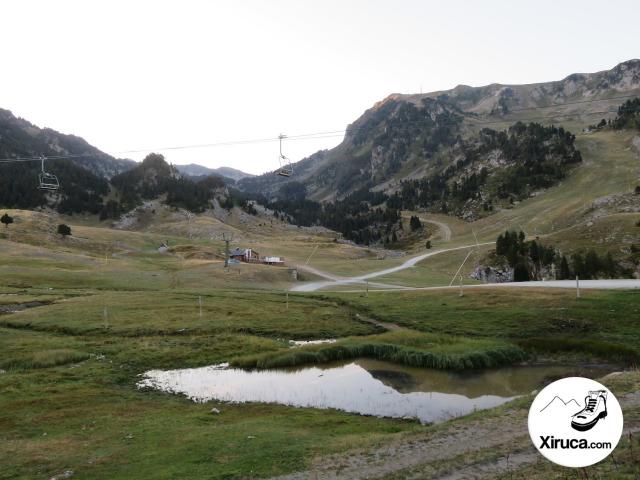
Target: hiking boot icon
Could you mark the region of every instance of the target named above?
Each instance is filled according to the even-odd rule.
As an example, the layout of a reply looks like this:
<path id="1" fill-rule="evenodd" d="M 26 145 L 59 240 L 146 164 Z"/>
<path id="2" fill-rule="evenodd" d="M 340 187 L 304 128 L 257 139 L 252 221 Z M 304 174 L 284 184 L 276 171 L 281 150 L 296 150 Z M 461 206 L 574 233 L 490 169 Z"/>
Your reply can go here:
<path id="1" fill-rule="evenodd" d="M 585 407 L 580 411 L 573 415 L 571 423 L 572 428 L 579 431 L 588 431 L 596 425 L 600 419 L 604 419 L 607 415 L 606 397 L 608 393 L 604 390 L 600 390 L 596 391 L 589 391 L 587 396 L 585 398 Z"/>

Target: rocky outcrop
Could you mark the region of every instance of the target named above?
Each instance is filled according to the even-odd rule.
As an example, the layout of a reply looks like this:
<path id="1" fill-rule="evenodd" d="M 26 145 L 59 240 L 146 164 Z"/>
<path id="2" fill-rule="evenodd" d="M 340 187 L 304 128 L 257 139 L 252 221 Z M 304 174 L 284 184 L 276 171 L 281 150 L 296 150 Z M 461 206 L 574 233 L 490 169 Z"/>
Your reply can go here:
<path id="1" fill-rule="evenodd" d="M 625 193 L 627 194 L 609 195 L 598 198 L 588 206 L 585 212 L 585 216 L 590 219 L 596 219 L 605 216 L 617 213 L 633 213 L 640 212 L 640 194 L 632 193 Z"/>
<path id="2" fill-rule="evenodd" d="M 481 281 L 485 283 L 503 283 L 512 282 L 514 273 L 513 268 L 505 267 L 479 266 L 470 274 L 470 278 Z"/>

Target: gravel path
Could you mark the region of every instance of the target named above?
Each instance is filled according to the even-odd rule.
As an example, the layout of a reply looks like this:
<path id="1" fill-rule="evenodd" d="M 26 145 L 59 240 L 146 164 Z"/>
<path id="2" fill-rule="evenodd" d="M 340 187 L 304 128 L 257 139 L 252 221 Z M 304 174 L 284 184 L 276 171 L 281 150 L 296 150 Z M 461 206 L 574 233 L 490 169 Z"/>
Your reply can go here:
<path id="1" fill-rule="evenodd" d="M 506 410 L 502 415 L 489 415 L 471 420 L 453 421 L 444 427 L 407 437 L 401 437 L 386 445 L 367 450 L 361 449 L 315 459 L 310 470 L 278 477 L 277 480 L 295 480 L 312 479 L 316 480 L 371 479 L 388 477 L 405 479 L 418 478 L 431 478 L 445 480 L 489 479 L 535 462 L 541 458 L 531 445 L 527 427 L 528 410 L 524 408 Z M 640 408 L 640 391 L 618 397 L 623 409 Z M 640 424 L 627 424 L 624 433 L 640 432 Z M 496 452 L 506 452 L 496 457 Z"/>

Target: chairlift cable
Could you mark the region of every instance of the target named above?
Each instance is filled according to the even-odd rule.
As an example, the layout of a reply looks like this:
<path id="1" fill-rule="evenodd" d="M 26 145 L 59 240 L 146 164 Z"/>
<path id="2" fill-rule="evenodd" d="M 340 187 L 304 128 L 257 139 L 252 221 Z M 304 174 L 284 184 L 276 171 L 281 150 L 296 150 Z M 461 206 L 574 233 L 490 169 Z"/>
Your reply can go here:
<path id="1" fill-rule="evenodd" d="M 110 156 L 156 151 L 179 150 L 225 146 L 244 145 L 258 143 L 281 141 L 279 137 L 262 138 L 187 145 L 142 149 L 123 150 L 108 154 L 103 152 L 97 153 L 69 154 L 47 156 L 46 160 L 58 160 L 91 157 Z M 287 136 L 287 140 L 311 140 L 337 137 L 347 133 L 351 133 L 366 128 L 363 126 L 336 130 L 332 130 Z M 616 100 L 640 96 L 636 94 L 605 98 L 562 103 L 550 105 L 509 110 L 507 114 L 530 110 L 540 110 L 549 108 Z M 611 113 L 617 113 L 618 109 L 584 113 L 574 112 L 559 113 L 554 115 L 528 118 L 525 121 L 581 115 L 584 116 Z M 40 156 L 35 157 L 11 157 L 0 159 L 0 163 L 10 163 L 40 161 Z M 474 122 L 474 125 L 507 123 L 516 119 L 489 120 L 476 120 L 472 117 L 466 116 L 467 121 Z M 421 123 L 412 121 L 407 123 Z"/>

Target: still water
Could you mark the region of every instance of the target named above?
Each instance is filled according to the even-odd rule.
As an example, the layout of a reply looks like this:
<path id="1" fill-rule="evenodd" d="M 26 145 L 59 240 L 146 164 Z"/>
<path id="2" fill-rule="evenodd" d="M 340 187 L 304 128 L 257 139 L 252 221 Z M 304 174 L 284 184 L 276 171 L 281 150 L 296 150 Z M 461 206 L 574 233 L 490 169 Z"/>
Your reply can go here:
<path id="1" fill-rule="evenodd" d="M 243 402 L 274 403 L 298 407 L 331 408 L 348 412 L 381 417 L 418 419 L 421 423 L 436 423 L 478 410 L 495 407 L 541 387 L 558 378 L 570 376 L 598 377 L 614 370 L 608 366 L 545 365 L 512 367 L 472 372 L 455 372 L 408 367 L 387 362 L 365 359 L 304 368 L 248 371 L 230 368 L 226 365 L 167 371 L 155 370 L 146 372 L 138 385 L 184 395 L 198 403 L 213 400 L 238 403 Z"/>

